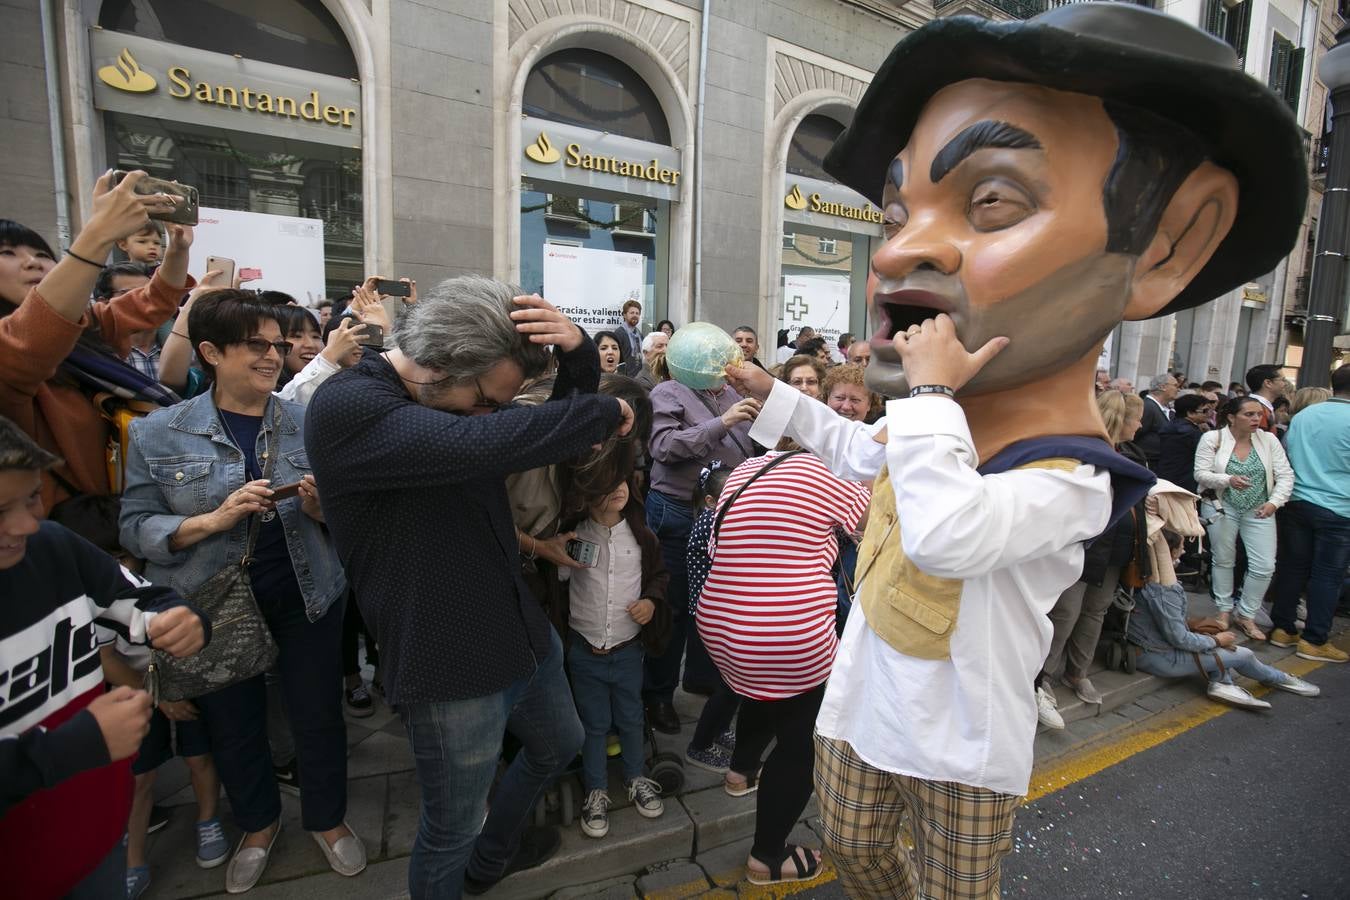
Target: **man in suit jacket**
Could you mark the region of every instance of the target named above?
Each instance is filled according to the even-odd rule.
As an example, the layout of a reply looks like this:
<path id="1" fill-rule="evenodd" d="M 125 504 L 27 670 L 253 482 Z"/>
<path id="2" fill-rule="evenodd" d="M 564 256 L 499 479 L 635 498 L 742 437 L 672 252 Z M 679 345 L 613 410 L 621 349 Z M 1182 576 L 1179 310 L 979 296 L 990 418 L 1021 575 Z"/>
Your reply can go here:
<path id="1" fill-rule="evenodd" d="M 639 328 L 642 311 L 642 305 L 637 300 L 627 300 L 622 307 L 622 324 L 614 331 L 630 342 L 623 373 L 631 377 L 637 377 L 643 367 L 643 340 Z"/>
<path id="2" fill-rule="evenodd" d="M 1150 469 L 1156 470 L 1160 453 L 1160 434 L 1163 428 L 1171 419 L 1170 405 L 1178 393 L 1178 385 L 1171 373 L 1163 373 L 1154 377 L 1151 382 L 1151 388 L 1145 395 L 1142 424 L 1133 441 L 1144 454 Z"/>

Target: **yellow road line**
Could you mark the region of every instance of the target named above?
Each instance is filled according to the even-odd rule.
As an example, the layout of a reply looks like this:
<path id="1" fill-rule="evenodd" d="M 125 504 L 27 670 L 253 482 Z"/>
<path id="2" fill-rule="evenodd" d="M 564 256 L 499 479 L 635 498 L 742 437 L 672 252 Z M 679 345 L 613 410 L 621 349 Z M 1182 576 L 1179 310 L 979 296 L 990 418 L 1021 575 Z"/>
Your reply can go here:
<path id="1" fill-rule="evenodd" d="M 1043 769 L 1033 769 L 1029 791 L 1023 803 L 1028 804 L 1110 767 L 1237 708 L 1210 700 L 1202 694 L 1195 699 L 1160 714 L 1146 726 L 1104 746 L 1053 762 Z M 775 886 L 758 886 L 743 882 L 737 886 L 740 898 L 752 900 L 779 900 L 816 889 L 835 880 L 837 876 L 832 866 L 825 862 L 819 875 L 814 881 Z M 1291 655 L 1274 667 L 1301 678 L 1327 664 L 1307 660 Z M 1258 697 L 1274 689 L 1257 686 L 1250 691 Z M 1344 640 L 1332 642 L 1339 647 Z"/>

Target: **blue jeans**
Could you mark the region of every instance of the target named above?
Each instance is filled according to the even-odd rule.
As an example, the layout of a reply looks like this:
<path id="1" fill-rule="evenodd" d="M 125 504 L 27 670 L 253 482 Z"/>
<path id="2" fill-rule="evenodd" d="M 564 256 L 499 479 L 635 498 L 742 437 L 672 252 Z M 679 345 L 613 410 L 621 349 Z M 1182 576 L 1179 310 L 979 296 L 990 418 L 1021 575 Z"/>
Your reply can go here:
<path id="1" fill-rule="evenodd" d="M 612 725 L 619 735 L 625 783 L 641 776 L 644 770 L 644 715 L 641 691 L 643 647 L 636 642 L 607 655 L 594 655 L 585 640 L 575 632 L 571 635 L 568 660 L 576 706 L 585 734 L 582 750 L 584 790 L 607 789 L 607 737 Z"/>
<path id="2" fill-rule="evenodd" d="M 665 565 L 670 575 L 666 598 L 672 612 L 670 639 L 665 653 L 660 656 L 647 656 L 644 665 L 643 697 L 648 702 L 671 702 L 680 677 L 681 658 L 686 656 L 684 682 L 686 686 L 714 689 L 719 680 L 715 668 L 703 645 L 696 628 L 690 627 L 687 562 L 688 541 L 694 520 L 694 511 L 687 502 L 680 502 L 656 490 L 648 492 L 646 504 L 646 522 L 659 539 Z"/>
<path id="3" fill-rule="evenodd" d="M 347 811 L 347 758 L 346 725 L 342 711 L 341 632 L 344 606 L 340 598 L 316 621 L 310 623 L 299 592 L 284 598 L 258 597 L 259 607 L 280 650 L 276 666 L 299 761 L 303 828 L 315 833 L 341 826 Z M 263 673 L 245 681 L 194 699 L 209 732 L 212 752 L 237 825 L 246 832 L 262 831 L 280 818 L 281 806 L 267 735 L 267 692 Z"/>
<path id="4" fill-rule="evenodd" d="M 409 736 L 421 791 L 421 817 L 409 867 L 409 889 L 413 900 L 459 900 L 466 871 L 480 881 L 499 879 L 518 848 L 520 836 L 544 787 L 576 756 L 584 737 L 564 672 L 561 641 L 553 634 L 551 651 L 533 672 L 499 693 L 466 700 L 401 704 L 398 710 Z M 503 735 L 508 729 L 524 745 L 501 777 L 486 822 L 482 819 L 498 764 Z"/>
<path id="5" fill-rule="evenodd" d="M 1283 542 L 1273 588 L 1272 623 L 1290 633 L 1297 633 L 1296 614 L 1299 597 L 1307 589 L 1307 613 L 1302 638 L 1313 645 L 1323 645 L 1327 640 L 1347 567 L 1350 563 L 1350 519 L 1307 501 L 1293 500 L 1280 511 Z"/>
<path id="6" fill-rule="evenodd" d="M 1237 540 L 1240 534 L 1247 556 L 1247 568 L 1241 596 L 1237 605 L 1237 616 L 1250 620 L 1259 609 L 1275 569 L 1276 545 L 1275 517 L 1258 518 L 1253 510 L 1237 513 L 1229 509 L 1215 511 L 1206 503 L 1201 510 L 1202 518 L 1212 518 L 1207 528 L 1212 552 L 1212 592 L 1214 601 L 1220 612 L 1230 612 L 1234 606 L 1233 595 Z"/>
<path id="7" fill-rule="evenodd" d="M 1291 679 L 1289 675 L 1264 663 L 1247 647 L 1241 646 L 1231 649 L 1217 648 L 1211 651 L 1199 652 L 1198 658 L 1211 682 L 1232 683 L 1232 671 L 1269 685 L 1286 683 Z M 1141 651 L 1136 660 L 1138 669 L 1158 677 L 1171 678 L 1197 674 L 1196 654 L 1188 651 L 1171 650 L 1167 651 Z M 1227 671 L 1221 676 L 1215 657 L 1216 652 Z"/>

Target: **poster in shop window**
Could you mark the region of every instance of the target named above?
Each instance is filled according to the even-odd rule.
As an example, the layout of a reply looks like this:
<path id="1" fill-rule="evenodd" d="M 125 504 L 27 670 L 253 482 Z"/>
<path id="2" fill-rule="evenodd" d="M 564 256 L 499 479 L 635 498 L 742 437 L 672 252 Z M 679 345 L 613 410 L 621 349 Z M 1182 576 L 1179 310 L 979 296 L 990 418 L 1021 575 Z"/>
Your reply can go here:
<path id="1" fill-rule="evenodd" d="M 312 307 L 325 296 L 324 223 L 318 219 L 202 207 L 190 252 L 190 272 L 199 275 L 207 270 L 205 263 L 208 256 L 224 257 L 235 261 L 237 273 L 247 269 L 259 270 L 260 277 L 242 283 L 243 288 L 282 291 L 296 298 L 301 305 Z"/>
<path id="2" fill-rule="evenodd" d="M 553 244 L 546 244 L 543 249 L 543 296 L 589 333 L 613 328 L 620 324 L 622 305 L 629 300 L 637 300 L 646 308 L 646 258 L 641 254 Z"/>
<path id="3" fill-rule="evenodd" d="M 825 338 L 828 347 L 836 347 L 840 334 L 849 329 L 851 286 L 849 278 L 806 275 L 784 275 L 783 277 L 783 303 L 780 313 L 783 328 L 788 329 L 790 339 L 804 326 L 812 327 L 818 336 Z"/>

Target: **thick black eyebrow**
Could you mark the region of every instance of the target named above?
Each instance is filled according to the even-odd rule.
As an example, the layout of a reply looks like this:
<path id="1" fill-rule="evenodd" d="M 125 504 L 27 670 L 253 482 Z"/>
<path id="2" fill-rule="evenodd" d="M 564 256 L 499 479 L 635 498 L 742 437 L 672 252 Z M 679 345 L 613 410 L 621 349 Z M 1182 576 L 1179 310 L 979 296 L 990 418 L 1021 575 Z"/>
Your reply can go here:
<path id="1" fill-rule="evenodd" d="M 993 148 L 1018 149 L 1042 149 L 1041 143 L 1031 134 L 1006 122 L 991 120 L 983 120 L 968 127 L 951 140 L 934 158 L 930 170 L 930 179 L 935 185 L 967 158 L 979 150 Z"/>

